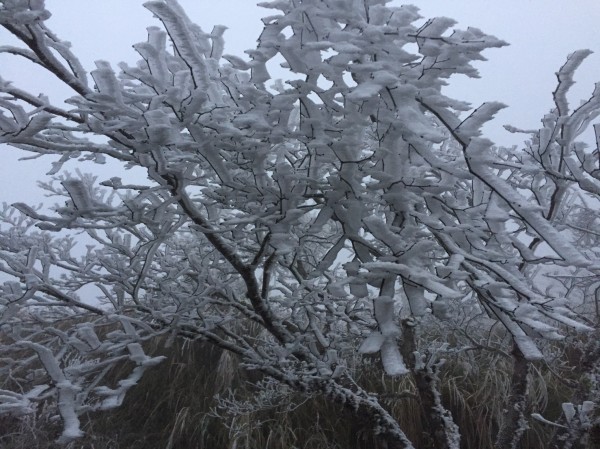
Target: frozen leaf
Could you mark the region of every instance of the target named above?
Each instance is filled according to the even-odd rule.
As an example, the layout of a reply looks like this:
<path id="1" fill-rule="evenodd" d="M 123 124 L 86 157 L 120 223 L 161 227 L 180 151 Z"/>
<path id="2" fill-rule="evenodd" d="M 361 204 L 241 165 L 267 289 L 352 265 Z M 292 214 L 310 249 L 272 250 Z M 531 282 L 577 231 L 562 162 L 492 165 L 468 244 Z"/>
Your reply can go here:
<path id="1" fill-rule="evenodd" d="M 393 337 L 398 335 L 400 331 L 395 321 L 396 315 L 395 316 L 394 306 L 395 302 L 393 298 L 388 296 L 380 296 L 374 299 L 374 314 L 378 324 L 381 334 L 386 337 Z"/>
<path id="2" fill-rule="evenodd" d="M 433 302 L 432 307 L 432 312 L 435 317 L 441 320 L 447 320 L 451 318 L 451 315 L 448 301 L 443 298 L 438 298 Z"/>
<path id="3" fill-rule="evenodd" d="M 394 340 L 386 340 L 381 347 L 381 357 L 383 366 L 386 373 L 391 376 L 398 376 L 408 374 L 409 372 L 401 355 L 397 345 Z"/>
<path id="4" fill-rule="evenodd" d="M 359 352 L 365 354 L 371 354 L 379 352 L 383 344 L 386 339 L 380 332 L 374 330 L 363 342 L 359 348 Z"/>
<path id="5" fill-rule="evenodd" d="M 576 414 L 575 406 L 571 403 L 562 403 L 562 409 L 567 423 L 571 423 Z"/>
<path id="6" fill-rule="evenodd" d="M 94 203 L 90 195 L 86 185 L 80 180 L 76 179 L 67 179 L 69 180 L 62 181 L 62 183 L 71 198 L 76 209 L 82 212 L 88 211 L 94 207 Z"/>
<path id="7" fill-rule="evenodd" d="M 408 283 L 404 283 L 403 288 L 408 300 L 410 310 L 413 316 L 418 317 L 425 315 L 427 309 L 429 305 L 429 303 L 425 297 L 423 288 L 412 285 Z"/>

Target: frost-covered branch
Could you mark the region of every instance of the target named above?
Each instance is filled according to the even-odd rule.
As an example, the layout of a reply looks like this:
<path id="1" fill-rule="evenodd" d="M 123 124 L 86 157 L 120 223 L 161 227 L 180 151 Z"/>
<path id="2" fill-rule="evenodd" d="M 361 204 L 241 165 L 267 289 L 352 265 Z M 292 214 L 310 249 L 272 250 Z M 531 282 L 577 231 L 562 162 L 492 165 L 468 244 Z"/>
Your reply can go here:
<path id="1" fill-rule="evenodd" d="M 427 324 L 456 322 L 455 312 L 477 317 L 483 328 L 499 322 L 515 342 L 524 375 L 529 362 L 543 358 L 545 340 L 561 340 L 566 333 L 591 330 L 572 310 L 568 296 L 540 286 L 533 270 L 574 269 L 594 273 L 590 253 L 575 246 L 559 220 L 572 190 L 597 194 L 597 150 L 589 152 L 574 140 L 597 115 L 596 95 L 569 114 L 565 93 L 585 52 L 574 53 L 560 72 L 554 111 L 546 117 L 524 152 L 500 150 L 483 136 L 482 126 L 504 106 L 491 101 L 472 111 L 464 102 L 445 96 L 441 91 L 453 75 L 478 76 L 473 62 L 506 43 L 477 29 L 457 30 L 452 19 L 435 18 L 418 27 L 419 11 L 413 6 L 388 7 L 385 1 L 302 0 L 264 3 L 276 13 L 268 18 L 257 45 L 245 58 L 223 54 L 223 27 L 208 33 L 190 21 L 176 0 L 146 2 L 161 26 L 148 27 L 148 40 L 133 46 L 141 58 L 136 65 L 120 64 L 117 69 L 99 59 L 89 77 L 67 45 L 46 28 L 44 2 L 15 0 L 0 6 L 0 22 L 26 46 L 22 49 L 0 48 L 15 57 L 27 57 L 76 91 L 66 110 L 1 81 L 0 141 L 38 156 L 53 158 L 49 181 L 41 184 L 59 203 L 42 209 L 19 202 L 3 212 L 0 230 L 0 271 L 7 276 L 0 304 L 2 339 L 12 347 L 30 351 L 22 360 L 7 358 L 0 372 L 19 371 L 15 392 L 38 357 L 45 373 L 28 392 L 1 395 L 0 411 L 32 413 L 34 402 L 53 398 L 64 425 L 63 441 L 81 435 L 78 420 L 87 411 L 118 406 L 126 393 L 161 358 L 146 354 L 145 342 L 161 335 L 207 341 L 237 355 L 242 365 L 306 395 L 321 395 L 367 418 L 374 431 L 391 449 L 414 447 L 386 404 L 361 385 L 351 363 L 358 354 L 373 354 L 389 376 L 412 376 L 439 448 L 458 448 L 460 433 L 440 395 L 441 362 L 433 354 L 426 363 L 421 333 Z M 145 181 L 124 183 L 120 172 L 107 179 L 65 173 L 62 166 L 74 158 L 103 164 L 107 159 L 145 173 Z M 270 62 L 282 57 L 295 79 L 268 87 Z M 127 360 L 133 366 L 126 376 L 109 385 L 107 372 Z M 521 408 L 524 392 L 511 404 Z M 524 408 L 514 415 L 524 419 Z"/>

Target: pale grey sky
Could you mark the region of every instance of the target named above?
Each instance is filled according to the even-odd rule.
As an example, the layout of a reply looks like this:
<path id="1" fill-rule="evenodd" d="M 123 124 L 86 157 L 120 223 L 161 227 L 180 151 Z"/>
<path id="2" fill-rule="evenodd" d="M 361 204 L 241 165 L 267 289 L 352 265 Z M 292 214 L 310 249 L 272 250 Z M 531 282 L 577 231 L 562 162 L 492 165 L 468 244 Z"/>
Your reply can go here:
<path id="1" fill-rule="evenodd" d="M 590 94 L 594 83 L 600 79 L 600 2 L 596 0 L 504 0 L 495 2 L 482 0 L 429 0 L 402 2 L 396 0 L 391 4 L 412 3 L 419 7 L 424 18 L 439 16 L 451 17 L 458 21 L 457 28 L 472 26 L 510 42 L 511 46 L 487 52 L 488 61 L 480 64 L 481 80 L 454 78 L 447 92 L 455 97 L 472 102 L 474 107 L 486 100 L 502 101 L 510 107 L 498 115 L 493 125 L 487 127 L 488 136 L 499 145 L 511 145 L 519 142 L 521 138 L 507 133 L 501 128 L 504 123 L 524 128 L 536 127 L 541 117 L 551 106 L 551 93 L 555 86 L 555 73 L 570 52 L 585 47 L 597 52 L 585 62 L 576 78 L 578 82 L 574 91 L 575 103 Z M 54 13 L 48 24 L 60 37 L 71 42 L 75 53 L 81 57 L 84 67 L 91 71 L 95 59 L 109 60 L 113 65 L 123 60 L 133 64 L 137 57 L 130 45 L 146 39 L 146 26 L 159 24 L 143 6 L 143 0 L 46 0 L 47 8 Z M 242 55 L 243 50 L 253 47 L 261 29 L 260 18 L 274 12 L 257 7 L 253 0 L 179 0 L 192 20 L 209 32 L 214 24 L 225 24 L 229 29 L 225 36 L 227 53 Z M 48 170 L 50 161 L 14 165 L 16 157 L 9 148 L 0 147 L 0 202 L 28 201 L 34 195 L 29 187 Z M 51 92 L 51 98 L 63 98 L 73 93 L 28 65 L 6 56 L 0 56 L 0 76 L 36 93 Z M 0 30 L 0 45 L 10 42 L 8 32 Z"/>

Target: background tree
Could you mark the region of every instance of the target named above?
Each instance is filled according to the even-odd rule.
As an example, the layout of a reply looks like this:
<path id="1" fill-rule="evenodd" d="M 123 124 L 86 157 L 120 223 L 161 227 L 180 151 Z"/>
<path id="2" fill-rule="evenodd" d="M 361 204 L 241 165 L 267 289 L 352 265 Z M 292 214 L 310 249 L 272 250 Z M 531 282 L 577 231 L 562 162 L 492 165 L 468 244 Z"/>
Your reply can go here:
<path id="1" fill-rule="evenodd" d="M 175 0 L 146 2 L 164 28 L 149 27 L 147 42 L 134 45 L 141 58 L 135 67 L 122 63 L 118 74 L 107 62 L 98 61 L 90 78 L 67 45 L 43 25 L 49 14 L 42 1 L 6 0 L 0 2 L 0 23 L 25 46 L 0 48 L 38 64 L 75 91 L 66 109 L 0 80 L 0 142 L 40 155 L 57 155 L 44 188 L 64 201 L 47 211 L 20 203 L 4 210 L 0 255 L 5 275 L 1 322 L 5 356 L 0 368 L 8 379 L 0 397 L 0 411 L 31 414 L 41 402 L 53 401 L 64 426 L 61 443 L 81 436 L 80 417 L 90 411 L 120 406 L 127 390 L 164 357 L 145 354 L 144 342 L 158 336 L 205 341 L 236 354 L 243 367 L 302 394 L 323 396 L 365 418 L 382 443 L 393 449 L 415 447 L 384 401 L 360 382 L 352 363 L 357 353 L 377 354 L 388 376 L 412 376 L 434 448 L 459 448 L 461 432 L 440 396 L 440 374 L 445 358 L 466 349 L 426 340 L 426 324 L 478 311 L 504 327 L 513 343 L 514 372 L 510 399 L 495 442 L 498 448 L 516 447 L 527 424 L 527 392 L 530 363 L 544 359 L 545 340 L 558 340 L 571 331 L 591 331 L 594 325 L 577 316 L 570 298 L 541 284 L 534 270 L 597 270 L 592 258 L 574 244 L 557 220 L 569 192 L 595 193 L 597 155 L 574 140 L 598 113 L 597 95 L 570 114 L 565 97 L 575 69 L 587 53 L 575 52 L 560 71 L 555 110 L 534 133 L 526 153 L 501 151 L 479 131 L 504 105 L 490 101 L 471 111 L 466 103 L 446 97 L 441 90 L 452 75 L 478 76 L 471 62 L 483 59 L 482 52 L 506 43 L 477 29 L 453 30 L 454 21 L 439 17 L 416 27 L 419 16 L 415 6 L 389 7 L 381 0 L 267 2 L 262 5 L 279 12 L 267 18 L 256 49 L 247 52 L 249 59 L 223 54 L 223 26 L 207 33 L 192 24 Z M 100 181 L 90 175 L 61 173 L 62 164 L 73 158 L 101 163 L 109 159 L 127 168 L 143 168 L 148 178 L 137 185 L 116 176 Z M 592 424 L 595 386 L 567 418 L 573 441 L 585 438 Z M 285 83 L 271 80 L 267 65 L 279 55 L 296 78 Z M 111 368 L 123 363 L 131 369 L 115 384 L 107 381 Z M 595 359 L 588 376 L 598 376 Z"/>

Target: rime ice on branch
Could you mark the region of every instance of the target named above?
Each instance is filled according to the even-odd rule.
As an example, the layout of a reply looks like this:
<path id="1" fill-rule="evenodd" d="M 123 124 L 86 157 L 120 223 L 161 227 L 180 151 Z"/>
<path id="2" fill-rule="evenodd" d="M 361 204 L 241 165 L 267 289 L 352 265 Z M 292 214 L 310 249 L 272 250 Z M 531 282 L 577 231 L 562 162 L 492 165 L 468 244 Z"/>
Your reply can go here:
<path id="1" fill-rule="evenodd" d="M 141 58 L 136 65 L 120 64 L 118 70 L 100 60 L 88 76 L 69 47 L 43 24 L 49 16 L 42 1 L 6 0 L 0 4 L 0 23 L 23 43 L 21 48 L 0 47 L 1 51 L 29 59 L 74 90 L 65 108 L 23 91 L 7 80 L 0 80 L 0 142 L 51 159 L 52 167 L 46 188 L 65 200 L 50 213 L 20 203 L 3 212 L 0 268 L 8 277 L 0 304 L 3 345 L 28 350 L 40 360 L 2 358 L 1 372 L 19 372 L 14 391 L 0 395 L 0 411 L 30 413 L 38 402 L 53 397 L 64 424 L 63 442 L 80 435 L 79 417 L 87 411 L 117 406 L 147 368 L 161 360 L 144 354 L 143 342 L 157 335 L 206 340 L 238 355 L 244 365 L 302 392 L 322 394 L 368 417 L 377 433 L 393 448 L 413 447 L 396 420 L 374 394 L 360 388 L 348 363 L 356 352 L 380 354 L 387 374 L 424 376 L 441 366 L 433 354 L 428 362 L 414 347 L 420 323 L 432 319 L 451 320 L 451 312 L 471 303 L 505 326 L 525 360 L 543 358 L 537 338 L 560 339 L 567 329 L 588 330 L 561 297 L 538 289 L 526 267 L 591 267 L 588 258 L 574 247 L 557 223 L 544 189 L 534 182 L 524 187 L 513 182 L 517 170 L 565 179 L 565 186 L 596 193 L 596 163 L 588 153 L 573 151 L 559 161 L 541 149 L 527 166 L 513 163 L 506 177 L 507 158 L 480 131 L 503 105 L 488 102 L 460 119 L 470 106 L 441 93 L 453 75 L 478 76 L 472 62 L 485 59 L 481 53 L 506 43 L 475 28 L 457 30 L 449 18 L 434 18 L 418 26 L 419 12 L 414 6 L 388 7 L 383 0 L 310 0 L 265 2 L 260 5 L 272 10 L 256 47 L 244 56 L 223 55 L 223 26 L 207 32 L 192 23 L 175 0 L 145 2 L 162 26 L 148 28 L 148 41 L 134 45 Z M 555 128 L 536 136 L 566 147 L 599 111 L 596 96 L 569 116 L 564 97 L 572 71 L 565 65 L 556 94 Z M 91 176 L 72 177 L 60 170 L 72 157 L 102 163 L 107 159 L 147 171 L 144 185 L 129 184 L 116 175 L 99 183 Z M 459 432 L 441 403 L 434 377 L 420 394 L 432 395 L 427 411 L 438 447 L 458 448 Z M 109 368 L 128 359 L 134 368 L 115 388 L 102 384 Z M 71 237 L 59 237 L 56 232 L 83 231 L 91 242 L 84 254 L 77 254 Z M 268 70 L 278 56 L 295 79 L 274 83 Z M 41 366 L 47 374 L 35 380 L 46 388 L 25 385 L 26 371 Z M 79 296 L 83 286 L 94 286 L 100 297 L 94 302 Z M 244 330 L 251 324 L 262 329 L 256 338 Z M 543 257 L 535 249 L 544 242 L 551 249 Z M 577 65 L 584 53 L 577 53 L 568 64 Z"/>

